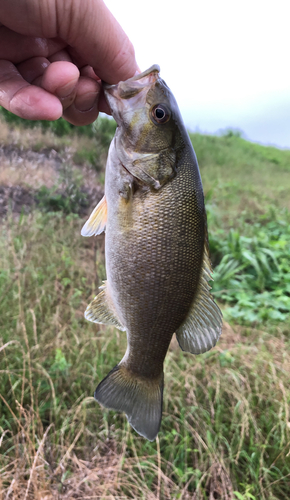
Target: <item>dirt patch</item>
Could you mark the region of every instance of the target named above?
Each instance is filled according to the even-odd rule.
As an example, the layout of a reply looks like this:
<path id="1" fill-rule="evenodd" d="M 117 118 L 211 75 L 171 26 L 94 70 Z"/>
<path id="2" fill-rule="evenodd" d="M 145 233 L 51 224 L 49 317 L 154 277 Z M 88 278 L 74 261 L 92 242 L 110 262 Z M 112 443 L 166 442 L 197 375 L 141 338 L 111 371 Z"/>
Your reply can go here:
<path id="1" fill-rule="evenodd" d="M 35 195 L 33 191 L 26 188 L 22 186 L 0 186 L 0 216 L 6 215 L 8 211 L 19 214 L 23 212 L 28 214 L 35 205 Z"/>
<path id="2" fill-rule="evenodd" d="M 81 215 L 87 214 L 99 202 L 103 195 L 103 187 L 99 181 L 99 174 L 95 169 L 84 166 L 82 167 L 74 164 L 72 160 L 72 151 L 68 148 L 60 154 L 52 148 L 44 148 L 38 152 L 26 149 L 13 145 L 2 145 L 0 148 L 0 216 L 4 216 L 9 212 L 15 214 L 28 213 L 42 203 L 39 195 L 40 189 L 44 186 L 51 190 L 52 195 L 68 197 L 68 180 L 63 178 L 63 169 L 66 167 L 71 173 L 72 181 L 74 177 L 79 179 L 79 190 L 83 195 L 83 203 L 80 203 L 75 211 Z"/>
<path id="3" fill-rule="evenodd" d="M 24 213 L 26 214 L 32 211 L 36 207 L 41 204 L 38 196 L 39 190 L 35 190 L 24 187 L 20 185 L 12 186 L 0 186 L 0 216 L 4 216 L 9 212 L 16 214 Z M 80 204 L 76 212 L 80 215 L 86 215 L 96 206 L 103 196 L 103 188 L 100 186 L 91 186 L 93 187 L 82 186 L 81 191 L 84 195 L 85 203 Z M 57 195 L 65 196 L 65 191 L 59 190 L 55 191 Z"/>
<path id="4" fill-rule="evenodd" d="M 0 185 L 5 185 L 9 186 L 16 185 L 20 185 L 36 189 L 43 185 L 50 187 L 55 183 L 58 172 L 64 160 L 62 156 L 53 149 L 37 152 L 9 145 L 0 147 Z"/>

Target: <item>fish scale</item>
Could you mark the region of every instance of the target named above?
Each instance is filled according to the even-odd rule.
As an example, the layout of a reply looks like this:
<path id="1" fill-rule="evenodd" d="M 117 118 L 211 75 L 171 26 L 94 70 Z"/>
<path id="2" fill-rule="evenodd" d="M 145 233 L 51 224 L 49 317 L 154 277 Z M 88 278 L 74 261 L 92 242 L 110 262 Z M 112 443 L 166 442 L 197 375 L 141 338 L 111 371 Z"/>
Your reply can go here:
<path id="1" fill-rule="evenodd" d="M 222 322 L 221 312 L 210 294 L 208 282 L 211 277 L 211 268 L 208 253 L 207 228 L 202 185 L 196 157 L 173 95 L 159 75 L 159 66 L 153 66 L 143 73 L 116 85 L 104 85 L 105 95 L 118 126 L 108 154 L 105 183 L 105 195 L 81 231 L 84 236 L 98 234 L 106 228 L 105 250 L 107 281 L 100 292 L 88 307 L 85 314 L 86 318 L 97 323 L 111 324 L 127 332 L 127 350 L 122 360 L 96 388 L 95 397 L 103 406 L 125 412 L 130 423 L 138 433 L 150 440 L 155 439 L 160 427 L 162 411 L 163 377 L 163 364 L 172 337 L 175 332 L 181 348 L 197 355 L 213 347 L 221 334 Z"/>

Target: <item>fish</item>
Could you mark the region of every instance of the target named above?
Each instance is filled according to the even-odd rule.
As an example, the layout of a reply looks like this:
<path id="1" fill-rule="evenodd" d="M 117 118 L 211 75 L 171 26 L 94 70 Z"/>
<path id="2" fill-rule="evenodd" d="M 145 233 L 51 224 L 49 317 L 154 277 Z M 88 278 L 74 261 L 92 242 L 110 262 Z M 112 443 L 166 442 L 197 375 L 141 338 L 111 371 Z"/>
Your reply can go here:
<path id="1" fill-rule="evenodd" d="M 182 350 L 195 354 L 204 353 L 213 347 L 219 339 L 222 329 L 222 313 L 211 295 L 209 282 L 212 278 L 203 190 L 197 159 L 174 96 L 160 75 L 159 65 L 153 65 L 149 69 L 115 85 L 103 84 L 105 96 L 117 125 L 116 132 L 109 149 L 105 177 L 105 194 L 83 227 L 81 234 L 86 237 L 100 234 L 105 230 L 105 254 L 107 279 L 85 311 L 85 318 L 90 321 L 113 326 L 127 334 L 127 349 L 122 359 L 99 384 L 94 394 L 95 399 L 104 407 L 125 413 L 129 422 L 136 432 L 150 441 L 155 440 L 161 426 L 164 382 L 163 364 L 174 332 Z"/>

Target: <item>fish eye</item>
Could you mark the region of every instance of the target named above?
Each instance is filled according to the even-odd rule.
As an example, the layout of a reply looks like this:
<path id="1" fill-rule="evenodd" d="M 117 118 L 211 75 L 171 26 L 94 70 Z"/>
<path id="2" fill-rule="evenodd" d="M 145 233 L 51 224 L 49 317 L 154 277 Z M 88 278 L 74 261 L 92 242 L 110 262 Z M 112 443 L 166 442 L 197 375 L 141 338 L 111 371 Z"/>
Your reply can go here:
<path id="1" fill-rule="evenodd" d="M 170 112 L 166 106 L 162 104 L 156 104 L 152 109 L 152 117 L 154 122 L 158 124 L 163 124 L 169 121 L 171 115 Z"/>

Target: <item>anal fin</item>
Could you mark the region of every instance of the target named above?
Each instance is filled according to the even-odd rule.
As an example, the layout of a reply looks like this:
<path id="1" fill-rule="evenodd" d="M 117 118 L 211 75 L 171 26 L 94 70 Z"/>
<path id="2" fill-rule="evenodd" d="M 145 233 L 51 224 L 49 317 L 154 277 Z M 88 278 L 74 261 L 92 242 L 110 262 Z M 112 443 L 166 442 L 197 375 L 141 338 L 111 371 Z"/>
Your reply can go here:
<path id="1" fill-rule="evenodd" d="M 197 292 L 194 300 L 187 317 L 183 323 L 176 332 L 176 336 L 179 344 L 182 350 L 197 354 L 203 353 L 211 349 L 217 343 L 222 331 L 222 314 L 218 306 L 210 293 L 210 287 L 208 283 L 211 278 L 212 271 L 208 252 L 207 243 L 204 249 L 204 254 L 202 270 Z"/>
<path id="2" fill-rule="evenodd" d="M 106 226 L 107 220 L 107 205 L 106 198 L 104 195 L 103 197 L 95 208 L 87 221 L 83 227 L 81 231 L 81 235 L 87 237 L 100 234 L 104 231 Z"/>
<path id="3" fill-rule="evenodd" d="M 86 319 L 92 322 L 104 324 L 114 326 L 120 330 L 125 331 L 124 327 L 119 320 L 115 311 L 113 305 L 107 292 L 106 286 L 105 285 L 101 287 L 101 291 L 88 306 L 84 314 Z"/>

